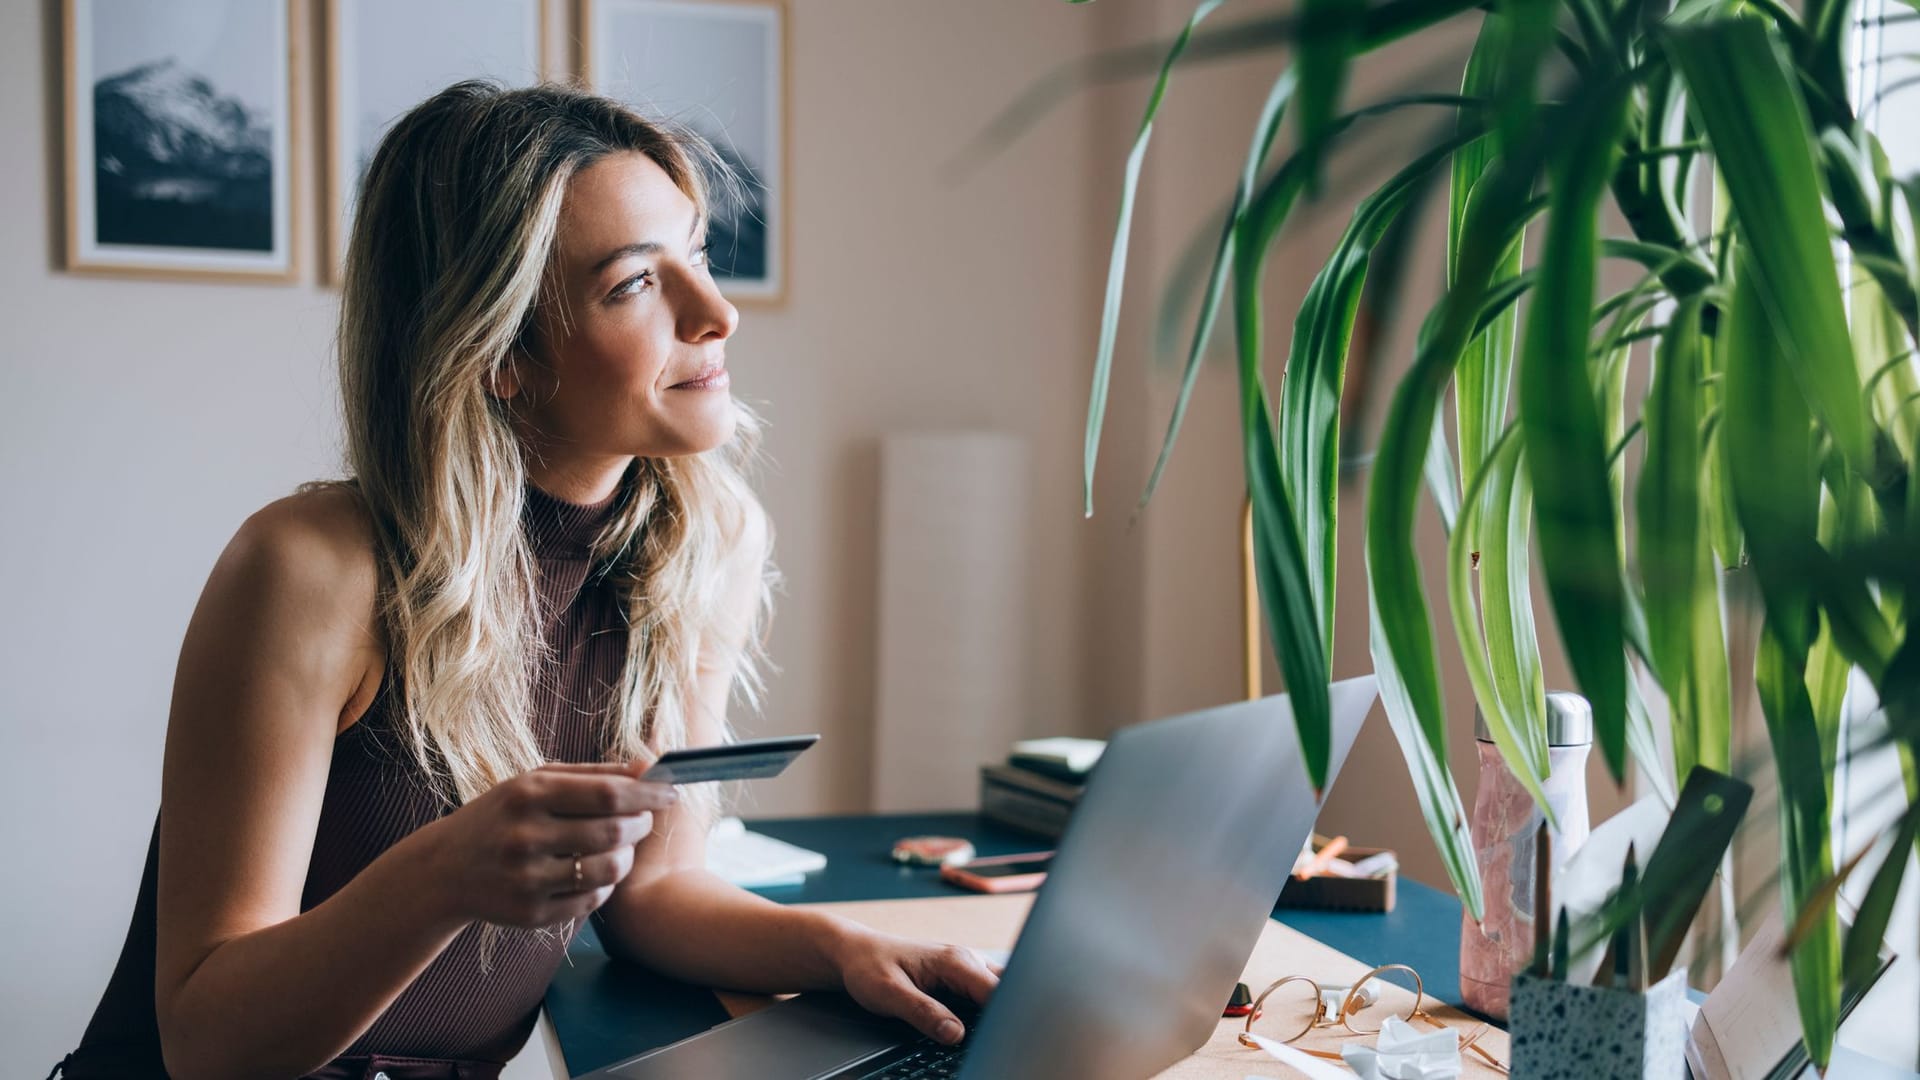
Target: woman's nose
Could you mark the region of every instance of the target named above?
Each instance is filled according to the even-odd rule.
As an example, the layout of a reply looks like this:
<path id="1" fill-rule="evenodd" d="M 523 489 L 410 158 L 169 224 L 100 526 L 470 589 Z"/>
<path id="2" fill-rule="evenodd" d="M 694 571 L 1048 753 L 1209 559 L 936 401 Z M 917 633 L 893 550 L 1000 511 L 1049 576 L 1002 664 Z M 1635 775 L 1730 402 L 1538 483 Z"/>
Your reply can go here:
<path id="1" fill-rule="evenodd" d="M 731 337 L 738 325 L 738 311 L 722 294 L 717 283 L 704 274 L 692 279 L 692 284 L 681 312 L 681 338 L 689 342 L 699 342 L 714 339 L 724 340 Z"/>

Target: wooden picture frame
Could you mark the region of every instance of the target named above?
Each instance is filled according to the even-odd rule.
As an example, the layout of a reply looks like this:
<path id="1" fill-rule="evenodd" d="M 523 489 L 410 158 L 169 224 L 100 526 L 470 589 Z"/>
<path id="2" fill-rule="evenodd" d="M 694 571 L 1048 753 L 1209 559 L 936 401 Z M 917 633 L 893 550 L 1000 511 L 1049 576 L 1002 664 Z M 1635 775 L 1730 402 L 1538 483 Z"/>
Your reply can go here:
<path id="1" fill-rule="evenodd" d="M 138 0 L 62 0 L 65 268 L 78 274 L 285 283 L 299 278 L 301 140 L 297 35 L 302 15 L 300 0 L 178 0 L 164 5 Z"/>
<path id="2" fill-rule="evenodd" d="M 550 78 L 549 36 L 557 0 L 327 0 L 325 16 L 325 137 L 322 210 L 325 224 L 326 280 L 335 286 L 341 282 L 355 196 L 379 136 L 409 109 L 445 87 L 466 78 L 489 78 L 510 86 L 531 85 Z M 393 51 L 394 56 L 365 57 L 369 50 Z"/>
<path id="3" fill-rule="evenodd" d="M 586 85 L 635 107 L 645 116 L 676 120 L 699 130 L 736 169 L 751 205 L 720 209 L 710 230 L 714 275 L 730 301 L 778 306 L 786 300 L 790 259 L 791 4 L 786 0 L 577 0 L 580 77 Z"/>

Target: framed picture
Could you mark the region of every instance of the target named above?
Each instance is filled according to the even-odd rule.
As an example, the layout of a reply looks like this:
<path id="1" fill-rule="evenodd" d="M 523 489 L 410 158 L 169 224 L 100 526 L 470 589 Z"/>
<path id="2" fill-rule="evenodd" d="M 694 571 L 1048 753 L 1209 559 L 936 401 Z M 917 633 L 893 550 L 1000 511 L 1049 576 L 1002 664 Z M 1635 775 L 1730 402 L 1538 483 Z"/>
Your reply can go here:
<path id="1" fill-rule="evenodd" d="M 783 0 L 580 0 L 581 74 L 594 89 L 632 105 L 647 116 L 668 118 L 692 127 L 710 140 L 738 177 L 744 195 L 736 204 L 716 205 L 709 233 L 713 274 L 731 300 L 783 301 L 789 257 L 787 212 L 788 4 Z"/>
<path id="2" fill-rule="evenodd" d="M 162 276 L 291 280 L 297 275 L 295 214 L 296 76 L 291 39 L 293 0 L 63 0 L 66 236 L 66 266 L 73 271 Z"/>
<path id="3" fill-rule="evenodd" d="M 532 85 L 548 75 L 545 60 L 549 0 L 329 0 L 326 21 L 328 69 L 326 208 L 329 280 L 339 282 L 360 183 L 384 134 L 406 111 L 451 84 L 468 78 L 485 78 L 510 86 Z"/>

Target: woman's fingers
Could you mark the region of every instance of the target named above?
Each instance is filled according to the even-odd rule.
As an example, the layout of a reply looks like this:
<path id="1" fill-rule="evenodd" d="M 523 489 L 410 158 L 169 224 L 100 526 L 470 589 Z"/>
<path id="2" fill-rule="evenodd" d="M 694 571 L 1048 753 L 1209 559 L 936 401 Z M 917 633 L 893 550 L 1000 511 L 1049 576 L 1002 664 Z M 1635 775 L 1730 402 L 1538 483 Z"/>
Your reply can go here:
<path id="1" fill-rule="evenodd" d="M 546 771 L 597 774 L 611 773 L 638 776 L 649 768 L 652 762 L 647 760 L 636 760 L 629 762 L 554 762 L 540 767 Z"/>
<path id="2" fill-rule="evenodd" d="M 903 976 L 887 984 L 893 999 L 881 1010 L 910 1024 L 924 1035 L 946 1044 L 958 1043 L 965 1036 L 965 1027 L 953 1012 L 917 987 L 912 981 Z"/>
<path id="3" fill-rule="evenodd" d="M 593 816 L 634 815 L 644 811 L 664 810 L 678 803 L 678 793 L 669 785 L 643 782 L 618 772 L 576 772 L 543 768 L 532 782 L 535 800 L 549 813 L 561 816 Z"/>
<path id="4" fill-rule="evenodd" d="M 558 854 L 601 853 L 637 844 L 652 831 L 653 813 L 644 811 L 636 815 L 621 816 L 557 818 L 549 827 L 542 846 L 546 852 Z"/>
<path id="5" fill-rule="evenodd" d="M 934 953 L 935 974 L 940 984 L 965 996 L 977 1004 L 984 1005 L 998 984 L 998 974 L 973 950 L 957 946 L 948 946 Z"/>
<path id="6" fill-rule="evenodd" d="M 624 878 L 632 868 L 633 850 L 629 847 L 603 853 L 580 855 L 556 855 L 550 859 L 546 875 L 552 883 L 550 895 L 554 897 L 565 897 L 612 887 Z"/>

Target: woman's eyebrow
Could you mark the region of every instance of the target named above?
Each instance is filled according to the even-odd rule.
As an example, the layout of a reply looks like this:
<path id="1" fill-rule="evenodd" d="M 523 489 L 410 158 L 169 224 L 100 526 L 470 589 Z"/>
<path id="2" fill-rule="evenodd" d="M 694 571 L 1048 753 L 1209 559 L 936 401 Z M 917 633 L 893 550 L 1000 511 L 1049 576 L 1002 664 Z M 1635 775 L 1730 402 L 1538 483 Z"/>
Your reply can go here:
<path id="1" fill-rule="evenodd" d="M 645 256 L 658 254 L 665 250 L 664 244 L 650 240 L 623 245 L 610 252 L 593 266 L 591 272 L 597 274 L 622 258 Z M 702 219 L 696 218 L 688 236 L 689 241 L 699 233 L 702 223 Z"/>
<path id="2" fill-rule="evenodd" d="M 654 240 L 627 244 L 617 248 L 604 257 L 592 267 L 592 272 L 597 274 L 615 262 L 625 258 L 659 254 L 664 246 Z"/>

